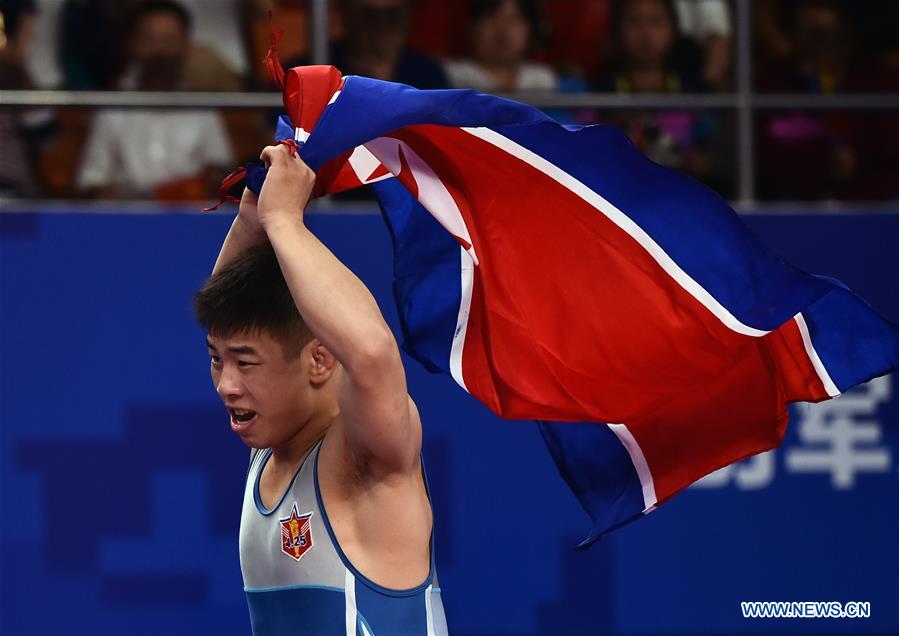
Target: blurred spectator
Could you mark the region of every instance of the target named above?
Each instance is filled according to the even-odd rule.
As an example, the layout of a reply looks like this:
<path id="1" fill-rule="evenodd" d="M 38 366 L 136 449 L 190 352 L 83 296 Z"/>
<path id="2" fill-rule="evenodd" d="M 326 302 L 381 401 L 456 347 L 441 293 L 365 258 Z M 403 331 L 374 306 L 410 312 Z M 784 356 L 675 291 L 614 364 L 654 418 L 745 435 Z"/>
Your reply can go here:
<path id="1" fill-rule="evenodd" d="M 3 108 L 0 113 L 0 194 L 8 196 L 33 196 L 39 193 L 35 178 L 38 146 L 51 134 L 54 126 L 53 112 L 48 109 L 19 109 Z M 27 56 L 32 44 L 36 14 L 36 7 L 33 0 L 0 0 L 0 90 L 27 90 L 34 88 L 25 66 Z"/>
<path id="2" fill-rule="evenodd" d="M 701 68 L 700 75 L 709 86 L 719 89 L 726 88 L 730 69 L 731 51 L 731 25 L 728 5 L 725 0 L 676 0 L 677 16 L 681 33 L 697 45 L 700 53 L 695 63 Z"/>
<path id="3" fill-rule="evenodd" d="M 753 45 L 752 49 L 753 67 L 757 69 L 768 66 L 772 61 L 785 59 L 791 51 L 791 43 L 784 27 L 786 8 L 782 0 L 755 0 L 752 4 L 753 36 Z"/>
<path id="4" fill-rule="evenodd" d="M 58 43 L 58 37 L 59 25 L 63 4 L 60 0 L 34 0 L 37 10 L 34 39 L 37 44 L 30 50 L 26 63 L 29 74 L 37 89 L 48 90 L 60 88 L 63 83 L 63 78 L 61 68 L 59 64 Z"/>
<path id="5" fill-rule="evenodd" d="M 615 4 L 612 19 L 612 39 L 614 47 L 610 68 L 595 83 L 594 88 L 600 91 L 670 93 L 707 91 L 708 87 L 701 77 L 691 73 L 689 69 L 678 66 L 674 54 L 679 35 L 677 17 L 672 0 L 621 0 Z"/>
<path id="6" fill-rule="evenodd" d="M 330 47 L 329 63 L 337 67 L 345 74 L 353 74 L 406 84 L 422 89 L 448 88 L 447 78 L 442 66 L 435 60 L 407 48 L 407 34 L 411 9 L 411 0 L 340 0 L 339 5 L 344 27 L 344 38 Z M 290 60 L 283 66 L 287 68 L 311 63 L 307 55 L 297 59 Z"/>
<path id="7" fill-rule="evenodd" d="M 786 59 L 777 60 L 762 69 L 757 84 L 761 90 L 779 92 L 797 92 L 830 93 L 841 91 L 852 78 L 848 74 L 853 61 L 853 37 L 847 16 L 840 9 L 838 3 L 827 0 L 801 1 L 797 3 L 789 21 L 788 41 L 790 42 L 789 53 Z"/>
<path id="8" fill-rule="evenodd" d="M 891 2 L 874 5 L 843 0 L 823 0 L 817 1 L 795 0 L 785 3 L 774 0 L 757 0 L 753 3 L 754 45 L 754 66 L 756 70 L 756 86 L 760 91 L 861 92 L 897 91 L 894 54 L 899 50 L 899 3 Z"/>
<path id="9" fill-rule="evenodd" d="M 612 40 L 615 46 L 612 56 L 612 67 L 593 85 L 596 90 L 623 93 L 674 93 L 703 91 L 708 89 L 702 78 L 678 66 L 673 52 L 679 36 L 676 11 L 672 0 L 624 0 L 615 4 L 612 19 Z M 682 110 L 657 111 L 613 111 L 602 119 L 623 129 L 637 147 L 653 161 L 683 171 L 713 187 L 727 197 L 732 191 L 733 158 L 730 151 L 729 136 L 724 129 L 722 118 L 712 113 Z"/>
<path id="10" fill-rule="evenodd" d="M 132 88 L 133 78 L 128 75 L 134 69 L 122 68 L 130 53 L 126 48 L 134 44 L 122 40 L 121 34 L 130 35 L 133 19 L 145 4 L 144 0 L 67 0 L 62 11 L 59 34 L 60 63 L 64 72 L 66 87 L 73 90 L 106 90 L 118 88 Z M 217 47 L 191 42 L 186 51 L 181 88 L 188 90 L 240 90 L 241 82 L 238 75 L 229 64 L 224 61 Z M 214 17 L 204 19 L 206 40 L 211 39 L 216 32 L 210 29 L 218 28 L 223 37 L 236 38 L 237 28 L 229 28 L 229 17 L 236 19 L 231 0 L 221 0 L 216 3 Z M 243 50 L 240 42 L 225 48 L 238 61 Z M 187 0 L 208 11 L 212 7 L 197 0 Z M 103 33 L 107 37 L 85 38 L 84 33 Z M 188 17 L 189 11 L 182 5 L 177 6 Z"/>
<path id="11" fill-rule="evenodd" d="M 211 53 L 218 63 L 225 68 L 232 80 L 240 80 L 248 75 L 250 68 L 247 51 L 246 26 L 242 19 L 241 0 L 180 0 L 185 8 L 193 15 L 197 16 L 192 33 L 192 41 L 191 54 L 207 56 Z M 190 67 L 195 64 L 201 66 L 202 57 L 199 61 L 188 60 L 188 77 L 191 77 Z M 261 65 L 261 59 L 255 61 Z M 245 82 L 237 81 L 238 85 Z"/>
<path id="12" fill-rule="evenodd" d="M 763 198 L 792 199 L 841 198 L 875 199 L 899 196 L 899 118 L 891 112 L 807 111 L 764 112 L 759 117 L 760 190 Z M 764 91 L 812 93 L 863 92 L 899 89 L 896 72 L 874 59 L 863 57 L 856 49 L 852 21 L 841 3 L 830 0 L 801 0 L 796 2 L 787 22 L 791 54 L 786 60 L 775 61 L 760 70 L 757 86 Z"/>
<path id="13" fill-rule="evenodd" d="M 471 55 L 470 59 L 446 61 L 445 67 L 453 87 L 465 87 L 488 91 L 554 91 L 558 85 L 556 75 L 548 66 L 527 60 L 527 54 L 534 46 L 539 27 L 538 8 L 534 0 L 471 0 L 470 5 L 469 47 Z"/>
<path id="14" fill-rule="evenodd" d="M 191 46 L 185 61 L 181 89 L 195 91 L 227 91 L 236 92 L 241 90 L 243 82 L 240 77 L 222 58 L 213 48 L 195 44 Z"/>
<path id="15" fill-rule="evenodd" d="M 233 163 L 230 144 L 219 113 L 207 111 L 148 109 L 108 110 L 98 112 L 94 119 L 77 178 L 78 189 L 96 196 L 154 196 L 160 199 L 207 198 L 225 167 Z M 137 6 L 130 22 L 128 46 L 129 58 L 126 73 L 121 82 L 123 88 L 153 91 L 171 91 L 184 87 L 187 55 L 190 48 L 190 16 L 182 6 L 168 0 L 151 0 Z"/>
<path id="16" fill-rule="evenodd" d="M 191 42 L 192 19 L 185 6 L 170 0 L 151 0 L 136 5 L 127 26 L 130 60 L 119 83 L 119 89 L 166 90 L 235 91 L 240 89 L 240 80 L 216 52 L 210 48 Z"/>

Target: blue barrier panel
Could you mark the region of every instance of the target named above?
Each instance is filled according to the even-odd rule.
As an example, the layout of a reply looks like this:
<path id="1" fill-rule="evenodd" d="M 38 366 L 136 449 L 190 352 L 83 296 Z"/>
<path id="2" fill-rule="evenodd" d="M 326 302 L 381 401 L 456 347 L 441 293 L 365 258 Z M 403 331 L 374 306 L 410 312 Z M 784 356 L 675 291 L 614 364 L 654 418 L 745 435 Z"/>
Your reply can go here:
<path id="1" fill-rule="evenodd" d="M 228 418 L 211 385 L 202 331 L 192 322 L 191 297 L 210 270 L 231 218 L 225 215 L 3 214 L 0 222 L 0 634 L 15 636 L 54 634 L 122 635 L 247 634 L 249 627 L 238 562 L 237 535 L 247 451 L 229 429 Z M 583 554 L 572 550 L 590 524 L 558 476 L 533 423 L 501 422 L 444 376 L 431 376 L 407 359 L 410 390 L 419 405 L 425 429 L 425 455 L 435 504 L 438 570 L 453 634 L 844 633 L 899 632 L 899 377 L 884 378 L 827 404 L 797 407 L 783 447 L 715 473 L 637 523 L 615 532 Z M 801 268 L 838 277 L 889 318 L 899 322 L 899 215 L 759 216 L 745 219 L 767 245 Z M 397 333 L 391 290 L 391 246 L 378 215 L 310 216 L 310 226 L 370 287 Z M 739 601 L 870 601 L 871 618 L 832 620 L 743 619 Z"/>

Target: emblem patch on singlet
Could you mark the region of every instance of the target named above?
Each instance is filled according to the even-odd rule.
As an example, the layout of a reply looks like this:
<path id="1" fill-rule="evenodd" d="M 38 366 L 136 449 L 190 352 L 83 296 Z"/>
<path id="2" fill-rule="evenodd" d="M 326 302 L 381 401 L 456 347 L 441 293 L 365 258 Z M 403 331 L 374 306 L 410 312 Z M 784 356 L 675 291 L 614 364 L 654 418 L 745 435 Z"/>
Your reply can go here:
<path id="1" fill-rule="evenodd" d="M 294 503 L 290 517 L 280 519 L 281 533 L 281 551 L 288 556 L 298 561 L 314 545 L 311 531 L 311 521 L 312 511 L 299 516 L 296 503 Z"/>

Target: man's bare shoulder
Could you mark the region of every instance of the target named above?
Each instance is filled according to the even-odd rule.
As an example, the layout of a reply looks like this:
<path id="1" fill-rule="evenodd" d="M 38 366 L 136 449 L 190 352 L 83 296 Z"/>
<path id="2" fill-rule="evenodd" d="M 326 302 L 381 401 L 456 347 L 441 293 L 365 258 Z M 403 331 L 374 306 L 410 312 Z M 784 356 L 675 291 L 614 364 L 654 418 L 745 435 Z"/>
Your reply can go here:
<path id="1" fill-rule="evenodd" d="M 420 415 L 414 402 L 410 397 L 408 401 L 409 407 L 408 415 L 398 413 L 397 417 L 414 417 L 415 437 L 411 442 L 415 445 L 417 458 L 414 464 L 404 471 L 385 471 L 381 469 L 376 457 L 354 447 L 346 433 L 347 423 L 342 414 L 336 418 L 325 435 L 319 452 L 320 474 L 327 472 L 330 482 L 346 491 L 371 489 L 375 485 L 382 484 L 386 486 L 405 485 L 414 480 L 421 470 L 420 452 L 421 448 L 421 432 Z"/>

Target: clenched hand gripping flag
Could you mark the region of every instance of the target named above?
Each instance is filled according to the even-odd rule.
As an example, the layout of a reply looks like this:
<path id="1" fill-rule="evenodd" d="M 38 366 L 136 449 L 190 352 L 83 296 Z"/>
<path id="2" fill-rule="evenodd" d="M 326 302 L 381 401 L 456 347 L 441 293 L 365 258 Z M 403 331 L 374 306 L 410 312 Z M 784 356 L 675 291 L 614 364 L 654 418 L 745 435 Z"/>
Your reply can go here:
<path id="1" fill-rule="evenodd" d="M 431 371 L 449 373 L 457 383 L 503 418 L 538 420 L 547 445 L 561 473 L 595 523 L 584 548 L 607 531 L 648 512 L 696 480 L 718 468 L 779 445 L 785 431 L 790 401 L 821 401 L 899 366 L 899 331 L 837 281 L 797 271 L 762 248 L 726 203 L 707 188 L 642 156 L 619 131 L 607 126 L 570 127 L 558 124 L 533 107 L 467 90 L 420 91 L 406 86 L 354 76 L 344 78 L 331 66 L 291 68 L 281 80 L 287 113 L 281 120 L 277 137 L 302 143 L 301 156 L 317 174 L 317 195 L 372 183 L 395 244 L 395 295 L 401 315 L 405 350 Z M 258 191 L 265 171 L 250 169 L 249 186 Z"/>

